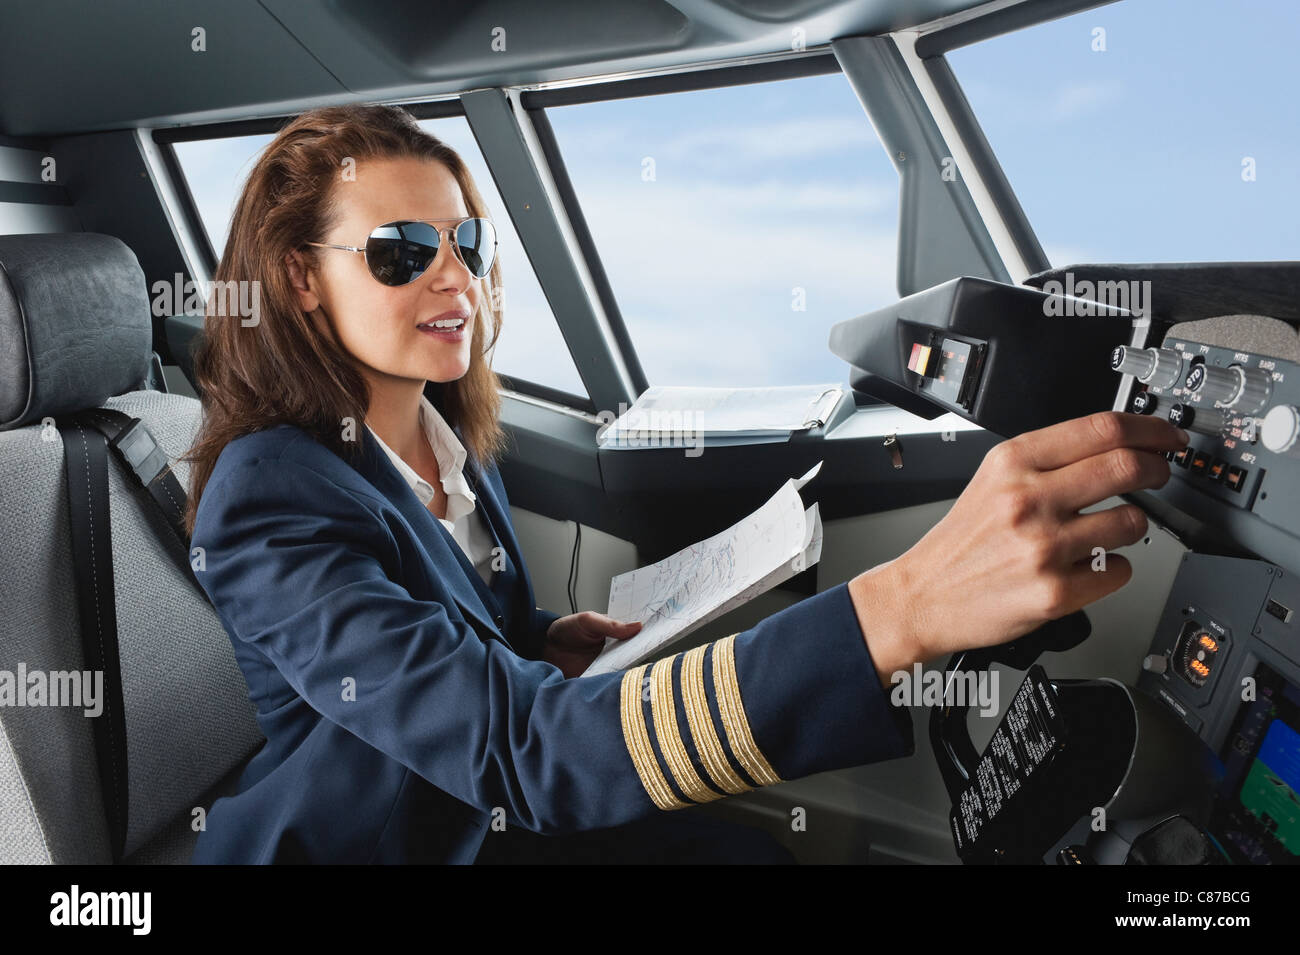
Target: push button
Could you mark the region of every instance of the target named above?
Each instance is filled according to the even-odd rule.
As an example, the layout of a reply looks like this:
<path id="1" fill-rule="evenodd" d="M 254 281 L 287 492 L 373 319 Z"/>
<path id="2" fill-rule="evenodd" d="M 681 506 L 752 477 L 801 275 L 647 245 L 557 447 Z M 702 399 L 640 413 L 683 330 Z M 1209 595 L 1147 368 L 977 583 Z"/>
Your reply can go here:
<path id="1" fill-rule="evenodd" d="M 930 346 L 918 342 L 913 344 L 908 363 L 908 370 L 924 377 L 928 375 L 933 352 Z"/>
<path id="2" fill-rule="evenodd" d="M 1234 466 L 1228 467 L 1225 482 L 1226 486 L 1235 492 L 1240 492 L 1243 488 L 1248 471 L 1242 468 Z"/>
<path id="3" fill-rule="evenodd" d="M 1131 409 L 1133 413 L 1142 414 L 1152 414 L 1156 409 L 1158 402 L 1156 396 L 1147 391 L 1140 391 L 1134 395 L 1131 404 Z"/>
<path id="4" fill-rule="evenodd" d="M 1181 449 L 1174 454 L 1172 459 L 1174 463 L 1181 467 L 1186 468 L 1190 465 L 1191 457 L 1194 452 L 1192 448 L 1189 446 Z"/>
<path id="5" fill-rule="evenodd" d="M 1211 462 L 1206 473 L 1206 477 L 1211 481 L 1216 482 L 1222 481 L 1228 464 L 1224 461 L 1216 458 Z"/>
<path id="6" fill-rule="evenodd" d="M 1192 457 L 1190 465 L 1191 473 L 1201 476 L 1205 476 L 1210 462 L 1209 456 L 1200 452 L 1196 452 Z"/>

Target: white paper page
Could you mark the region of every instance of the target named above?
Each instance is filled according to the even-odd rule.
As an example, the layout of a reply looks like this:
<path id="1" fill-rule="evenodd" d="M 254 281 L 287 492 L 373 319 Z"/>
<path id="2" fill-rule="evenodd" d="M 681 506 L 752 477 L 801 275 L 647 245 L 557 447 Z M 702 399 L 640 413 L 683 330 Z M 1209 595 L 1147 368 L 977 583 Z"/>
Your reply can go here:
<path id="1" fill-rule="evenodd" d="M 612 580 L 608 614 L 616 619 L 642 621 L 643 629 L 628 641 L 609 640 L 604 651 L 585 672 L 584 676 L 624 669 L 656 655 L 661 648 L 817 562 L 820 558 L 822 535 L 820 515 L 816 505 L 805 509 L 797 491 L 820 470 L 820 463 L 799 479 L 789 479 L 765 505 L 727 530 L 651 565 L 620 575 Z"/>
<path id="2" fill-rule="evenodd" d="M 822 526 L 817 504 L 812 504 L 805 513 L 808 529 L 809 543 L 801 553 L 791 560 L 784 563 L 761 580 L 735 596 L 713 611 L 706 614 L 673 637 L 668 643 L 675 642 L 708 623 L 789 579 L 796 574 L 816 564 L 820 558 L 822 542 Z"/>

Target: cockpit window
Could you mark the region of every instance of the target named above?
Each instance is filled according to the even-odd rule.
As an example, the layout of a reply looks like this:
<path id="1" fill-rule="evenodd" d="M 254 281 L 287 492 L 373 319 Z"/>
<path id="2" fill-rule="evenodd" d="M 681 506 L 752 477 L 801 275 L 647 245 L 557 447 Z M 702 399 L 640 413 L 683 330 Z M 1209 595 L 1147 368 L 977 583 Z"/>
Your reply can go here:
<path id="1" fill-rule="evenodd" d="M 1130 0 L 1101 7 L 948 52 L 947 58 L 1051 263 L 1058 266 L 1081 262 L 1141 262 L 1275 260 L 1296 258 L 1300 196 L 1300 118 L 1293 94 L 1298 78 L 1295 42 L 1300 33 L 1300 9 L 1290 0 L 1261 0 L 1238 7 L 1215 0 Z"/>
<path id="2" fill-rule="evenodd" d="M 174 142 L 173 148 L 216 256 L 219 260 L 228 237 L 235 201 L 251 169 L 255 156 L 273 140 L 273 135 L 267 134 Z"/>
<path id="3" fill-rule="evenodd" d="M 458 116 L 424 120 L 420 125 L 456 149 L 466 163 L 498 229 L 504 289 L 502 300 L 505 323 L 494 354 L 494 370 L 519 381 L 541 385 L 573 395 L 586 396 L 586 391 L 541 288 L 466 120 Z M 175 142 L 176 155 L 217 257 L 225 245 L 234 203 L 258 153 L 273 139 L 270 134 Z"/>
<path id="4" fill-rule="evenodd" d="M 548 108 L 546 113 L 639 359 L 652 385 L 748 386 L 847 381 L 847 367 L 827 350 L 830 325 L 896 300 L 898 177 L 844 75 L 835 73 L 715 89 L 687 91 Z"/>

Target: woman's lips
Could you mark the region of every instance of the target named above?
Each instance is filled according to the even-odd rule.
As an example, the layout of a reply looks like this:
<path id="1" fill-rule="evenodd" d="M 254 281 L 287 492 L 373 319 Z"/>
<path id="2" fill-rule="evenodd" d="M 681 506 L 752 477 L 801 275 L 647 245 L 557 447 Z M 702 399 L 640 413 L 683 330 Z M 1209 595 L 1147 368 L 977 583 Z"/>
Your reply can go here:
<path id="1" fill-rule="evenodd" d="M 465 337 L 465 326 L 463 322 L 461 325 L 454 329 L 443 329 L 426 326 L 420 326 L 417 330 L 423 334 L 443 341 L 452 342 L 461 342 Z"/>
<path id="2" fill-rule="evenodd" d="M 468 317 L 462 313 L 458 316 L 453 313 L 417 326 L 417 331 L 433 338 L 448 342 L 459 342 L 464 340 L 469 323 Z M 458 317 L 460 322 L 453 327 L 452 323 L 456 322 Z"/>

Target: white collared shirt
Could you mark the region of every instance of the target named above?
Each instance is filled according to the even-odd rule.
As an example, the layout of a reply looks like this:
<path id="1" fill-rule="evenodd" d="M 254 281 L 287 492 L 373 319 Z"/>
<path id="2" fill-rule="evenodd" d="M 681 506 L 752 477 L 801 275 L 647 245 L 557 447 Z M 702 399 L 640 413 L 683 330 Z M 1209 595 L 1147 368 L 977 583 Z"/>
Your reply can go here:
<path id="1" fill-rule="evenodd" d="M 480 509 L 476 508 L 476 498 L 463 473 L 468 453 L 451 428 L 425 395 L 421 397 L 420 420 L 438 464 L 441 484 L 447 499 L 446 518 L 438 519 L 460 547 L 485 583 L 490 585 L 493 573 L 492 564 L 494 541 Z M 368 430 L 425 507 L 434 499 L 435 489 L 381 440 L 367 424 Z"/>

